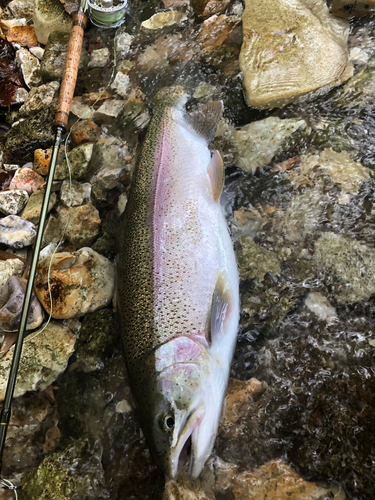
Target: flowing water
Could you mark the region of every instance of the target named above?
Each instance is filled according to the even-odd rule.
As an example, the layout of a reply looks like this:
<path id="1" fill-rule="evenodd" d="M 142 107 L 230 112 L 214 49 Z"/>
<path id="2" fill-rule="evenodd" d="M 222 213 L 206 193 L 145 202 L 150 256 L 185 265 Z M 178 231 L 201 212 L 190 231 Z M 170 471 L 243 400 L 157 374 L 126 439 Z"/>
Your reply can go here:
<path id="1" fill-rule="evenodd" d="M 190 98 L 188 108 L 211 99 L 222 99 L 225 107 L 224 116 L 235 128 L 271 116 L 303 119 L 308 123 L 305 132 L 287 143 L 279 155 L 253 174 L 244 172 L 236 165 L 232 142 L 216 140 L 226 165 L 225 205 L 241 270 L 249 266 L 255 272 L 241 275 L 241 315 L 239 335 L 231 376 L 244 381 L 253 377 L 266 383 L 264 390 L 254 397 L 234 427 L 221 427 L 213 455 L 237 467 L 236 472 L 255 470 L 272 459 L 281 458 L 289 463 L 306 479 L 339 486 L 351 500 L 370 500 L 375 498 L 375 379 L 374 364 L 375 342 L 375 182 L 373 172 L 375 161 L 375 21 L 372 17 L 351 21 L 349 46 L 361 48 L 368 55 L 368 64 L 356 67 L 356 74 L 348 83 L 312 100 L 269 111 L 258 111 L 245 106 L 238 64 L 240 39 L 209 55 L 198 54 L 196 22 L 192 22 L 159 36 L 140 33 L 139 24 L 160 9 L 159 2 L 136 2 L 130 8 L 126 31 L 136 37 L 126 59 L 134 64 L 129 78 L 144 92 L 146 105 L 152 110 L 152 97 L 162 87 L 181 83 L 192 96 L 200 83 L 210 84 L 207 96 Z M 140 499 L 162 498 L 164 480 L 153 463 L 143 439 L 133 410 L 118 339 L 105 348 L 97 370 L 82 369 L 78 354 L 48 394 L 33 393 L 15 401 L 14 412 L 19 422 L 18 432 L 11 432 L 7 445 L 4 475 L 15 479 L 41 460 L 51 448 L 70 463 L 73 475 L 97 479 L 84 498 Z M 328 147 L 337 152 L 347 151 L 351 158 L 368 169 L 367 178 L 357 186 L 345 187 L 348 181 L 346 171 L 330 174 L 318 154 Z M 111 67 L 98 72 L 84 71 L 79 76 L 76 95 L 96 91 L 110 79 Z M 145 133 L 124 119 L 107 126 L 108 132 L 127 141 L 135 152 Z M 114 31 L 90 27 L 85 36 L 87 46 L 99 38 L 113 51 Z M 77 442 L 88 458 L 81 468 L 74 463 L 74 446 Z M 234 499 L 233 487 L 229 484 L 214 492 L 217 499 Z M 115 204 L 101 207 L 101 220 L 110 218 Z M 116 331 L 112 311 L 106 308 L 103 319 Z M 261 255 L 248 252 L 250 237 L 261 250 Z M 96 317 L 83 319 L 83 324 L 95 331 Z M 45 482 L 55 481 L 56 473 L 52 467 L 45 474 Z M 238 222 L 240 213 L 248 214 L 244 225 Z M 113 244 L 106 252 L 113 259 L 115 252 Z M 83 498 L 65 493 L 60 498 Z M 292 168 L 284 162 L 294 157 Z"/>

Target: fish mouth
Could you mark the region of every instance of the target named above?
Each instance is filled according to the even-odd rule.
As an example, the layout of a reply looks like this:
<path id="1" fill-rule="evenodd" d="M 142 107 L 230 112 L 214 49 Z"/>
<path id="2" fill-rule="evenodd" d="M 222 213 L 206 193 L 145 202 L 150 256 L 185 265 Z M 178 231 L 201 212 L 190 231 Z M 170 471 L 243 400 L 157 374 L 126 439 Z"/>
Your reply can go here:
<path id="1" fill-rule="evenodd" d="M 189 474 L 193 467 L 194 455 L 193 451 L 194 445 L 194 432 L 205 415 L 204 409 L 200 409 L 194 411 L 187 420 L 182 430 L 175 448 L 174 457 L 171 464 L 171 478 L 175 479 L 183 467 L 189 458 L 190 461 L 189 468 Z"/>

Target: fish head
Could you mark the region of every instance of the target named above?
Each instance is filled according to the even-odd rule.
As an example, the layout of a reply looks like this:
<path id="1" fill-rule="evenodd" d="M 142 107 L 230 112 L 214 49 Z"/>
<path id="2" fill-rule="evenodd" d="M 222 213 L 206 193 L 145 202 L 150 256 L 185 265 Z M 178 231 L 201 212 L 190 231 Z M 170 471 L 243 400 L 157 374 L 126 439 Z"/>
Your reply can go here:
<path id="1" fill-rule="evenodd" d="M 155 353 L 156 378 L 152 394 L 148 403 L 149 413 L 148 421 L 143 427 L 149 445 L 158 464 L 169 478 L 175 478 L 184 465 L 189 461 L 189 474 L 193 477 L 198 477 L 205 463 L 211 452 L 215 439 L 223 401 L 226 383 L 223 379 L 223 389 L 218 388 L 215 378 L 217 371 L 213 370 L 212 361 L 208 352 L 197 343 L 186 337 L 178 337 L 161 346 Z"/>

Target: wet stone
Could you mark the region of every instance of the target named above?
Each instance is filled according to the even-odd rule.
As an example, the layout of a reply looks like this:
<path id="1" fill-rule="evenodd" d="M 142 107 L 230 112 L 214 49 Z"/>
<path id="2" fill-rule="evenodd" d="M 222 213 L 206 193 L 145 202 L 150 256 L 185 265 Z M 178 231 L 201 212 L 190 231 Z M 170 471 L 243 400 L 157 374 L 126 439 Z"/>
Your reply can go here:
<path id="1" fill-rule="evenodd" d="M 21 277 L 25 268 L 25 264 L 19 259 L 15 258 L 13 259 L 9 259 L 4 261 L 0 260 L 0 292 L 10 276 L 14 276 Z"/>
<path id="2" fill-rule="evenodd" d="M 60 86 L 58 82 L 54 81 L 48 83 L 31 89 L 25 102 L 21 107 L 19 111 L 20 115 L 25 117 L 36 116 L 42 109 L 47 108 L 51 105 L 53 101 L 58 99 L 59 91 Z"/>
<path id="3" fill-rule="evenodd" d="M 63 227 L 67 226 L 65 233 L 66 238 L 74 245 L 79 248 L 90 245 L 98 234 L 99 234 L 100 230 L 101 221 L 98 210 L 90 203 L 76 207 L 65 208 L 61 206 L 57 209 L 60 225 Z"/>
<path id="4" fill-rule="evenodd" d="M 125 102 L 123 108 L 123 112 L 120 117 L 121 122 L 124 127 L 133 127 L 137 130 L 142 130 L 148 123 L 150 118 L 145 97 L 143 93 L 140 88 L 133 88 L 128 98 Z"/>
<path id="5" fill-rule="evenodd" d="M 45 150 L 41 149 L 36 149 L 34 153 L 34 170 L 39 174 L 43 176 L 47 175 L 49 171 L 50 163 L 52 155 L 52 149 L 50 148 Z"/>
<path id="6" fill-rule="evenodd" d="M 0 212 L 6 215 L 17 215 L 23 208 L 26 204 L 29 198 L 27 191 L 23 190 L 14 190 L 10 191 L 0 191 Z"/>
<path id="7" fill-rule="evenodd" d="M 33 169 L 26 167 L 24 167 L 17 170 L 13 178 L 9 187 L 11 189 L 18 189 L 27 191 L 29 194 L 34 193 L 39 190 L 45 182 L 43 178 L 37 173 Z"/>
<path id="8" fill-rule="evenodd" d="M 79 439 L 66 447 L 63 451 L 53 453 L 45 458 L 38 467 L 31 470 L 22 483 L 22 493 L 24 500 L 33 500 L 37 498 L 41 500 L 93 500 L 99 498 L 104 500 L 110 498 L 109 493 L 104 487 L 104 473 L 101 462 L 102 451 L 98 442 L 92 449 L 86 439 Z"/>
<path id="9" fill-rule="evenodd" d="M 265 498 L 268 500 L 327 500 L 330 498 L 334 498 L 338 500 L 345 500 L 346 496 L 343 490 L 336 486 L 326 487 L 310 482 L 306 481 L 294 471 L 291 466 L 281 460 L 275 460 L 265 464 L 258 469 L 252 472 L 245 472 L 236 476 L 234 480 L 233 494 L 234 500 L 257 500 Z"/>
<path id="10" fill-rule="evenodd" d="M 323 0 L 304 2 L 300 0 L 292 3 L 287 0 L 277 2 L 260 0 L 245 1 L 245 10 L 242 17 L 243 29 L 243 43 L 240 56 L 240 65 L 244 75 L 243 85 L 245 97 L 248 105 L 259 109 L 279 107 L 292 102 L 313 91 L 327 87 L 341 84 L 353 74 L 353 67 L 348 61 L 349 52 L 346 45 L 348 34 L 348 24 L 329 15 L 328 8 Z M 269 16 L 264 16 L 264 12 L 271 12 Z M 324 52 L 318 49 L 324 45 Z"/>
<path id="11" fill-rule="evenodd" d="M 267 387 L 267 382 L 262 382 L 254 378 L 247 381 L 241 381 L 230 378 L 225 399 L 225 404 L 224 413 L 222 418 L 221 427 L 228 428 L 235 423 L 246 414 L 246 413 L 250 404 L 264 392 Z"/>
<path id="12" fill-rule="evenodd" d="M 309 310 L 317 315 L 320 320 L 325 321 L 333 321 L 337 320 L 337 314 L 335 308 L 330 304 L 329 300 L 325 296 L 318 292 L 312 292 L 308 294 L 305 300 L 305 305 Z"/>
<path id="13" fill-rule="evenodd" d="M 15 397 L 21 396 L 28 391 L 43 390 L 56 380 L 59 374 L 65 371 L 70 356 L 74 350 L 75 338 L 69 329 L 59 323 L 51 322 L 44 331 L 28 341 L 24 344 L 15 390 Z M 9 351 L 0 361 L 0 399 L 4 399 L 6 386 L 9 370 L 13 355 L 13 351 Z"/>
<path id="14" fill-rule="evenodd" d="M 170 27 L 187 20 L 187 16 L 184 12 L 169 10 L 171 11 L 160 12 L 154 15 L 147 20 L 141 23 L 141 28 L 147 31 L 149 30 L 151 31 L 160 30 L 164 28 Z"/>
<path id="15" fill-rule="evenodd" d="M 48 42 L 45 48 L 45 52 L 42 60 L 40 69 L 43 82 L 56 81 L 61 81 L 64 67 L 69 39 L 70 34 L 56 31 L 49 36 Z M 88 63 L 88 57 L 87 50 L 83 46 L 80 58 L 79 69 L 81 69 Z"/>
<path id="16" fill-rule="evenodd" d="M 34 56 L 26 49 L 19 49 L 16 54 L 16 63 L 21 69 L 24 80 L 28 88 L 30 88 L 39 86 L 41 82 L 40 63 L 38 59 Z"/>
<path id="17" fill-rule="evenodd" d="M 86 177 L 92 155 L 94 145 L 91 143 L 86 143 L 78 146 L 71 150 L 68 154 L 68 156 L 72 178 L 76 180 L 80 180 Z M 63 180 L 69 177 L 69 170 L 65 156 L 62 163 L 57 166 L 56 171 L 55 180 Z"/>
<path id="18" fill-rule="evenodd" d="M 31 53 L 41 61 L 43 58 L 44 53 L 44 49 L 41 47 L 32 47 L 29 49 Z"/>
<path id="19" fill-rule="evenodd" d="M 69 34 L 72 28 L 72 19 L 65 11 L 61 3 L 57 0 L 36 0 L 33 13 L 34 28 L 39 42 L 44 45 L 49 41 L 50 35 L 57 31 L 67 33 Z"/>
<path id="20" fill-rule="evenodd" d="M 46 247 L 48 245 L 52 244 L 56 244 L 59 242 L 62 235 L 62 229 L 57 218 L 52 215 L 50 215 L 46 223 L 43 235 L 42 242 L 42 247 Z"/>
<path id="21" fill-rule="evenodd" d="M 20 217 L 16 215 L 10 215 L 0 219 L 0 242 L 15 249 L 20 249 L 26 246 L 28 246 L 34 243 L 36 236 L 36 230 L 34 224 L 24 220 Z"/>
<path id="22" fill-rule="evenodd" d="M 118 337 L 118 333 L 117 324 L 114 315 L 114 311 L 109 309 L 102 309 L 85 318 L 80 329 L 76 346 L 76 359 L 80 367 L 86 372 L 96 370 L 103 365 L 103 357 L 111 353 L 113 349 L 113 345 Z"/>
<path id="23" fill-rule="evenodd" d="M 87 65 L 88 68 L 103 68 L 109 61 L 110 53 L 108 48 L 102 48 L 100 49 L 94 50 L 91 52 L 91 56 L 89 61 Z"/>
<path id="24" fill-rule="evenodd" d="M 115 77 L 112 83 L 111 84 L 111 88 L 115 90 L 117 94 L 123 97 L 125 97 L 129 94 L 131 86 L 130 83 L 130 79 L 128 75 L 121 72 L 118 72 Z"/>
<path id="25" fill-rule="evenodd" d="M 280 274 L 281 271 L 279 259 L 275 253 L 260 247 L 248 236 L 242 236 L 238 245 L 236 253 L 240 274 L 240 278 L 243 280 L 250 278 L 256 278 L 262 280 L 267 272 L 271 272 L 275 274 Z"/>
<path id="26" fill-rule="evenodd" d="M 202 23 L 202 26 L 198 36 L 198 39 L 202 46 L 204 52 L 210 52 L 221 47 L 225 41 L 227 44 L 231 36 L 233 36 L 234 32 L 241 22 L 239 18 L 235 16 L 219 15 L 221 16 L 213 15 Z"/>
<path id="27" fill-rule="evenodd" d="M 232 0 L 193 0 L 192 6 L 196 15 L 206 19 L 210 17 L 215 14 L 221 14 L 225 12 L 232 2 Z"/>
<path id="28" fill-rule="evenodd" d="M 78 146 L 84 143 L 94 143 L 98 140 L 100 131 L 99 127 L 91 120 L 82 120 L 75 124 L 71 129 L 71 136 L 74 146 Z"/>
<path id="29" fill-rule="evenodd" d="M 264 120 L 253 122 L 239 129 L 235 134 L 235 146 L 237 149 L 237 158 L 238 166 L 247 172 L 254 173 L 257 168 L 265 166 L 270 163 L 275 156 L 288 148 L 293 140 L 299 140 L 307 125 L 305 121 L 300 119 L 288 119 L 282 120 L 276 117 L 269 117 Z"/>
<path id="30" fill-rule="evenodd" d="M 341 18 L 358 17 L 369 15 L 374 12 L 375 8 L 375 0 L 332 0 L 332 13 L 333 15 Z"/>
<path id="31" fill-rule="evenodd" d="M 106 258 L 89 248 L 85 247 L 72 254 L 66 252 L 54 254 L 51 267 L 50 278 L 53 299 L 52 306 L 52 317 L 59 319 L 77 318 L 95 311 L 108 305 L 112 299 L 114 292 L 114 280 L 115 272 L 113 264 Z M 48 289 L 48 270 L 51 257 L 47 257 L 38 263 L 38 274 L 35 284 L 36 294 L 46 310 L 50 312 L 51 307 Z"/>
<path id="32" fill-rule="evenodd" d="M 67 207 L 75 207 L 80 206 L 86 204 L 90 202 L 91 192 L 91 183 L 80 183 L 72 179 L 71 183 L 67 178 L 62 184 L 61 188 L 60 197 L 63 204 Z"/>
<path id="33" fill-rule="evenodd" d="M 32 17 L 33 13 L 34 2 L 31 0 L 12 0 L 7 7 L 8 12 L 9 10 L 9 14 L 7 17 L 6 12 L 3 12 L 2 17 L 4 19 L 9 18 L 13 19 L 22 18 L 30 19 Z"/>
<path id="34" fill-rule="evenodd" d="M 36 225 L 39 223 L 40 215 L 44 197 L 44 193 L 41 191 L 37 191 L 30 196 L 29 200 L 22 213 L 22 218 L 26 220 L 31 222 Z M 49 213 L 54 207 L 56 205 L 57 199 L 56 193 L 51 193 L 48 206 L 47 213 Z"/>
<path id="35" fill-rule="evenodd" d="M 375 267 L 375 251 L 353 239 L 348 238 L 331 232 L 326 232 L 316 241 L 315 248 L 314 259 L 317 265 L 319 275 L 330 283 L 334 297 L 340 304 L 344 304 L 368 300 L 375 292 L 375 277 L 371 270 Z"/>

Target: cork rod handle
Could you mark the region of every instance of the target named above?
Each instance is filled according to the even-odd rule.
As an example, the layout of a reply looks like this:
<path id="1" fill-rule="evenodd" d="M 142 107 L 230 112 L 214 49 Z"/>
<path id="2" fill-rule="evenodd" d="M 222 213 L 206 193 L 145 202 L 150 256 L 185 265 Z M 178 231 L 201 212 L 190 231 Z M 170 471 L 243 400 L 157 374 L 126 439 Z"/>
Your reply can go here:
<path id="1" fill-rule="evenodd" d="M 68 119 L 76 83 L 84 33 L 87 21 L 87 16 L 81 11 L 73 13 L 73 26 L 70 37 L 67 52 L 60 92 L 58 107 L 54 123 L 54 128 L 56 131 L 59 127 L 65 132 L 67 129 Z"/>

